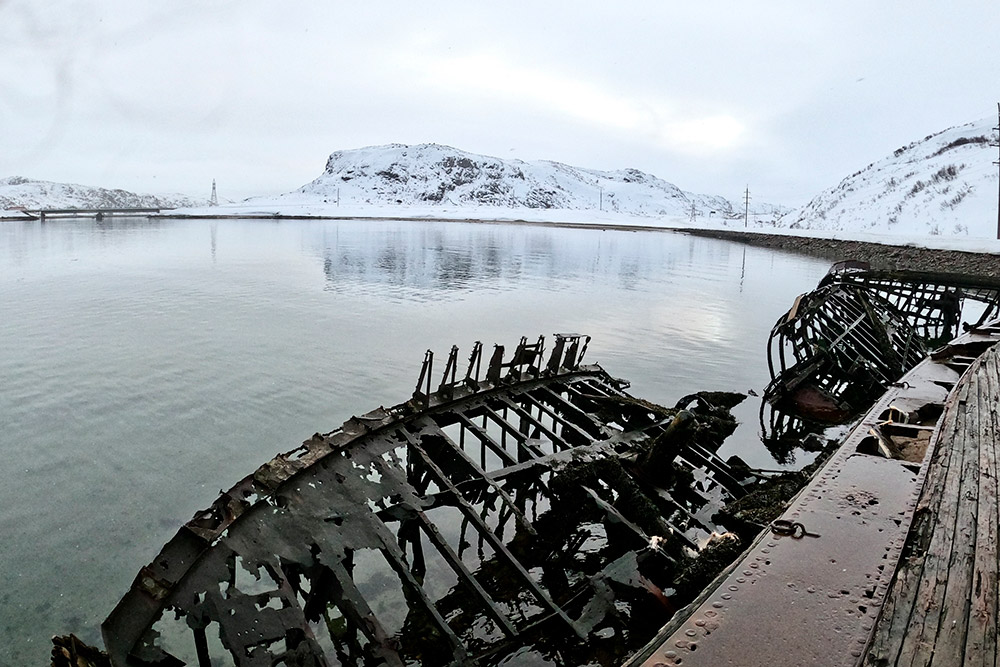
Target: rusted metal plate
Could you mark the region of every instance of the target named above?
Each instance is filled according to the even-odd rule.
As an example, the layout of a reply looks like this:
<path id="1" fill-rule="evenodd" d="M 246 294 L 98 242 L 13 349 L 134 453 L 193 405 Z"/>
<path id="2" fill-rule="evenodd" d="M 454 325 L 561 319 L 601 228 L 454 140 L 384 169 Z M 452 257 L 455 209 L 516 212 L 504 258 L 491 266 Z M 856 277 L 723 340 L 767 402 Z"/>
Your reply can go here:
<path id="1" fill-rule="evenodd" d="M 648 658 L 642 665 L 708 665 L 739 664 L 747 667 L 802 664 L 855 665 L 866 643 L 908 527 L 907 512 L 911 510 L 917 488 L 917 473 L 899 461 L 856 454 L 831 461 L 783 517 L 818 535 L 796 537 L 767 534 L 758 542 L 700 608 Z"/>
<path id="2" fill-rule="evenodd" d="M 947 408 L 961 398 L 956 392 L 962 356 L 987 350 L 997 340 L 969 332 L 933 358 L 926 359 L 885 393 L 851 432 L 836 453 L 782 516 L 783 527 L 795 526 L 795 537 L 765 532 L 729 573 L 717 580 L 698 603 L 677 616 L 656 639 L 630 663 L 648 667 L 672 665 L 857 665 L 864 659 L 909 535 L 924 484 L 936 450 L 955 446 L 950 427 L 940 421 Z M 899 445 L 905 440 L 921 440 L 927 448 L 911 461 L 866 454 L 873 440 L 894 438 Z M 892 447 L 879 450 L 904 458 L 906 448 Z M 954 410 L 984 410 L 982 405 L 954 406 Z"/>

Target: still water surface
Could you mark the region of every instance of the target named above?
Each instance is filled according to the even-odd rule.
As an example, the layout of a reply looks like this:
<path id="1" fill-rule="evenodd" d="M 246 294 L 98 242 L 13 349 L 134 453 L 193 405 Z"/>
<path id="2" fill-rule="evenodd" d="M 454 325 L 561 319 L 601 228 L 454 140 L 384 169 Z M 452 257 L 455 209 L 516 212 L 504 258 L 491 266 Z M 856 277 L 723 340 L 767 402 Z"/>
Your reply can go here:
<path id="1" fill-rule="evenodd" d="M 0 496 L 0 665 L 47 665 L 50 635 L 71 632 L 99 644 L 98 626 L 139 571 L 184 521 L 261 463 L 317 432 L 331 430 L 352 415 L 409 398 L 425 348 L 444 355 L 454 342 L 466 355 L 474 340 L 512 345 L 521 337 L 569 330 L 594 336 L 586 359 L 633 383 L 632 394 L 667 405 L 696 390 L 761 391 L 768 381 L 764 352 L 769 329 L 796 295 L 815 286 L 828 262 L 685 235 L 452 223 L 293 221 L 160 221 L 120 219 L 109 222 L 0 223 L 0 448 L 5 473 Z M 720 453 L 740 455 L 753 466 L 777 467 L 758 439 L 756 398 L 736 409 L 743 424 Z"/>

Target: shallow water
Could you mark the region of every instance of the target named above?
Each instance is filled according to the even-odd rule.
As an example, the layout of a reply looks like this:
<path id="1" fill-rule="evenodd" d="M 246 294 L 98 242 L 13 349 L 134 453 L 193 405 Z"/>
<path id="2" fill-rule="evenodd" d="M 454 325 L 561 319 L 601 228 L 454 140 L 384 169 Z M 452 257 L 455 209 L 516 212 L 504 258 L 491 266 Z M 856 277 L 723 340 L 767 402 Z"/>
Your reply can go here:
<path id="1" fill-rule="evenodd" d="M 764 353 L 768 331 L 796 295 L 814 287 L 829 263 L 721 241 L 657 232 L 622 232 L 453 223 L 294 221 L 160 221 L 121 219 L 0 224 L 0 443 L 7 474 L 0 491 L 0 665 L 47 665 L 50 635 L 72 632 L 99 644 L 98 627 L 139 571 L 183 522 L 266 459 L 375 406 L 403 402 L 413 390 L 424 349 L 443 355 L 456 343 L 466 356 L 474 340 L 513 346 L 520 337 L 573 331 L 594 336 L 586 359 L 632 381 L 632 394 L 665 404 L 703 388 L 761 392 L 768 379 Z M 736 409 L 744 424 L 719 453 L 740 455 L 753 466 L 777 467 L 758 439 L 756 398 Z"/>

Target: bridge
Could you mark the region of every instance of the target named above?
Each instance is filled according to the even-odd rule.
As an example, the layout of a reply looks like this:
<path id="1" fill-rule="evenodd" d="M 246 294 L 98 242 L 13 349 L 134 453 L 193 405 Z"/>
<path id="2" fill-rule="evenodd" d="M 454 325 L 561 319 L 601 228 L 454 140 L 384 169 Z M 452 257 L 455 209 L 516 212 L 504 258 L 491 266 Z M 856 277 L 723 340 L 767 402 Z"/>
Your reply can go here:
<path id="1" fill-rule="evenodd" d="M 160 212 L 161 208 L 93 208 L 89 209 L 77 208 L 67 208 L 65 209 L 48 209 L 26 210 L 25 212 L 44 221 L 48 218 L 65 217 L 87 217 L 94 216 L 97 220 L 101 220 L 108 216 L 117 215 L 131 216 L 138 215 L 143 215 Z"/>

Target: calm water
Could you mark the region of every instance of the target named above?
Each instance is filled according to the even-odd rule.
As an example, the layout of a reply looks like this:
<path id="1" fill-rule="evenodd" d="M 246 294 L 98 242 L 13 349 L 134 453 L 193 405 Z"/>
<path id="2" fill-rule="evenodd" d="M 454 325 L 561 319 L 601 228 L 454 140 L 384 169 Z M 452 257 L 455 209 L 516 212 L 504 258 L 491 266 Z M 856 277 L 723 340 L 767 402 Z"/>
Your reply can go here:
<path id="1" fill-rule="evenodd" d="M 829 266 L 827 262 L 679 235 L 444 223 L 368 222 L 154 221 L 0 223 L 0 441 L 5 473 L 0 492 L 0 665 L 48 665 L 49 636 L 72 631 L 98 644 L 98 626 L 139 571 L 183 522 L 260 463 L 357 413 L 408 399 L 426 347 L 444 355 L 454 342 L 466 355 L 473 342 L 516 344 L 519 337 L 573 330 L 594 336 L 587 359 L 633 382 L 633 394 L 668 405 L 696 389 L 762 390 L 768 380 L 764 353 L 768 330 L 797 294 L 812 288 Z M 722 450 L 763 468 L 776 466 L 757 438 L 757 402 L 738 408 L 744 425 Z"/>

